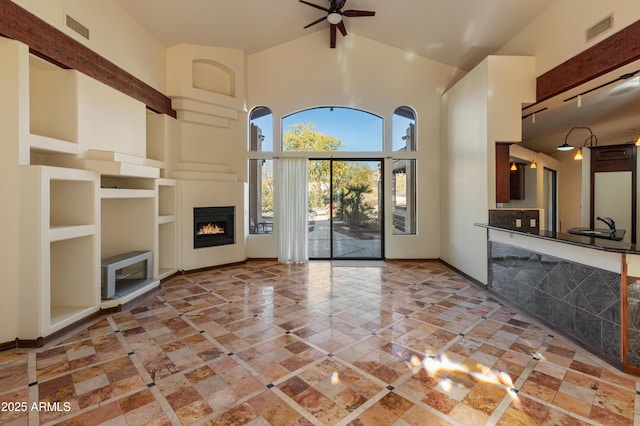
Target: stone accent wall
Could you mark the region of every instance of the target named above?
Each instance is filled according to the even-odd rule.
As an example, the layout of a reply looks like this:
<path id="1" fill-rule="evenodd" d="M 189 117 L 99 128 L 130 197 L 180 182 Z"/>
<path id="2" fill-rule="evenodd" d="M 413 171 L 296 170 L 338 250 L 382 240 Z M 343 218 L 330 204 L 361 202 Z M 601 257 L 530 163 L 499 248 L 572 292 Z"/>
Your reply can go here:
<path id="1" fill-rule="evenodd" d="M 502 243 L 489 242 L 489 289 L 504 297 L 520 308 L 541 319 L 564 333 L 573 337 L 600 354 L 605 354 L 618 364 L 621 360 L 620 346 L 621 342 L 620 286 L 621 276 L 615 273 L 510 246 Z M 640 327 L 637 328 L 638 336 L 640 341 Z M 640 295 L 640 282 L 637 287 Z"/>
<path id="2" fill-rule="evenodd" d="M 629 279 L 628 286 L 628 294 L 627 296 L 629 309 L 628 307 L 627 354 L 627 363 L 631 365 L 640 367 L 640 279 Z"/>

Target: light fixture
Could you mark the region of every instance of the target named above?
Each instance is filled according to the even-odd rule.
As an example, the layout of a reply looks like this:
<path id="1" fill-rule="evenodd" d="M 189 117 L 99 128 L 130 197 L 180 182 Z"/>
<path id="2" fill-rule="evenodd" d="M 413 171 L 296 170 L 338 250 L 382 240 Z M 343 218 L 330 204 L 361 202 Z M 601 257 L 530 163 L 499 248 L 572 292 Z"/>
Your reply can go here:
<path id="1" fill-rule="evenodd" d="M 515 162 L 514 161 L 511 165 L 510 170 L 512 171 L 514 171 L 518 170 L 517 166 Z"/>
<path id="2" fill-rule="evenodd" d="M 574 149 L 576 147 L 567 143 L 569 135 L 575 130 L 578 129 L 585 129 L 589 131 L 591 137 L 595 137 L 592 132 L 590 128 L 586 127 L 573 127 L 567 134 L 564 139 L 564 143 L 563 144 L 558 146 L 556 150 L 563 151 L 569 151 Z"/>
<path id="3" fill-rule="evenodd" d="M 535 161 L 535 159 L 533 159 L 530 165 L 530 168 L 533 169 L 537 169 L 537 165 Z"/>
<path id="4" fill-rule="evenodd" d="M 638 146 L 640 146 L 640 135 L 636 141 L 635 145 Z"/>
<path id="5" fill-rule="evenodd" d="M 587 143 L 589 143 L 589 147 L 590 147 L 594 146 L 594 139 L 595 141 L 595 146 L 598 146 L 597 145 L 597 138 L 595 135 L 591 134 L 585 141 L 583 145 L 583 147 L 587 147 Z M 574 160 L 582 160 L 583 158 L 582 152 L 582 148 L 579 148 L 575 156 L 574 155 Z"/>
<path id="6" fill-rule="evenodd" d="M 327 15 L 327 19 L 330 24 L 339 24 L 342 20 L 342 16 L 341 14 L 336 12 L 332 12 Z"/>
<path id="7" fill-rule="evenodd" d="M 582 150 L 580 147 L 576 153 L 574 157 L 574 160 L 582 160 L 583 158 L 582 154 Z"/>

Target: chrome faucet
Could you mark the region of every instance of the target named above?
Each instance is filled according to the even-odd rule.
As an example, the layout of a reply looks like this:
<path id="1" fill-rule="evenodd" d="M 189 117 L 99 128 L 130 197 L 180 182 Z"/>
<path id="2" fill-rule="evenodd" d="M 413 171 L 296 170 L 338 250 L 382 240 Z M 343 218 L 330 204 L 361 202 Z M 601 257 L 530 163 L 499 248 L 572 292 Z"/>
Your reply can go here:
<path id="1" fill-rule="evenodd" d="M 610 232 L 612 235 L 616 233 L 616 229 L 614 220 L 609 217 L 597 217 L 596 219 L 605 223 L 609 228 Z"/>

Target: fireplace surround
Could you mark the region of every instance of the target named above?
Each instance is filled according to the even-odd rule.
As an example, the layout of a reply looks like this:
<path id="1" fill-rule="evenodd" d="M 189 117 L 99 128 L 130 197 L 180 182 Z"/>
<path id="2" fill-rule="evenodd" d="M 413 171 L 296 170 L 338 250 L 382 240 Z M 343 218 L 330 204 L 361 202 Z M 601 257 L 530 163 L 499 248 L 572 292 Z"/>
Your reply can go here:
<path id="1" fill-rule="evenodd" d="M 194 225 L 193 238 L 193 245 L 194 249 L 232 244 L 235 244 L 235 206 L 224 206 L 222 207 L 194 207 L 193 212 L 193 221 Z"/>

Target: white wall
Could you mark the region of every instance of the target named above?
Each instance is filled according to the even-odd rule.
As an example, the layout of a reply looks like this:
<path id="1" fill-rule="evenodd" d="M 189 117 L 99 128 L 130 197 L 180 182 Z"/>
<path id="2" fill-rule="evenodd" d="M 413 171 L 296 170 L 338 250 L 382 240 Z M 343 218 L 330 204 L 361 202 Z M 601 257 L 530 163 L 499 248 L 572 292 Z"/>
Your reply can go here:
<path id="1" fill-rule="evenodd" d="M 536 59 L 536 75 L 540 75 L 585 50 L 602 41 L 613 34 L 640 19 L 640 7 L 637 0 L 558 0 L 527 26 L 515 37 L 501 48 L 497 53 L 501 55 L 534 55 Z M 586 29 L 612 13 L 614 14 L 613 27 L 589 42 L 586 41 Z"/>
<path id="2" fill-rule="evenodd" d="M 0 209 L 0 264 L 3 274 L 0 283 L 0 325 L 0 343 L 12 341 L 18 336 L 18 324 L 20 301 L 22 286 L 19 285 L 21 261 L 27 261 L 20 256 L 20 247 L 16 247 L 15 242 L 20 240 L 20 220 L 21 188 L 18 184 L 20 175 L 18 164 L 28 159 L 28 152 L 20 152 L 19 139 L 28 133 L 28 100 L 20 95 L 27 92 L 29 83 L 26 71 L 29 65 L 27 47 L 11 40 L 0 38 L 0 55 L 2 62 L 0 69 L 0 127 L 0 146 L 2 150 L 0 157 L 0 168 L 2 175 L 0 182 L 0 194 L 4 208 Z"/>
<path id="3" fill-rule="evenodd" d="M 441 226 L 442 232 L 440 256 L 443 260 L 482 283 L 487 283 L 487 238 L 485 229 L 476 227 L 473 223 L 486 223 L 488 219 L 488 208 L 495 208 L 495 142 L 519 141 L 521 137 L 521 108 L 523 102 L 532 102 L 535 98 L 534 58 L 529 57 L 510 57 L 490 56 L 475 68 L 442 96 L 442 146 L 441 157 L 442 171 Z"/>
<path id="4" fill-rule="evenodd" d="M 418 156 L 418 236 L 393 236 L 391 226 L 391 196 L 386 199 L 386 256 L 390 258 L 438 258 L 440 237 L 439 204 L 440 193 L 439 130 L 439 98 L 459 70 L 350 33 L 348 37 L 340 38 L 335 49 L 329 48 L 325 32 L 315 32 L 294 41 L 248 56 L 248 110 L 257 105 L 269 106 L 274 116 L 274 141 L 281 141 L 280 118 L 297 111 L 319 106 L 343 106 L 365 110 L 383 117 L 385 138 L 390 141 L 393 112 L 397 106 L 408 105 L 417 112 Z M 235 139 L 227 149 L 231 162 L 235 158 L 247 159 L 247 123 L 240 120 L 232 125 L 243 128 L 233 129 L 242 140 Z M 249 236 L 260 239 L 260 244 L 249 244 L 249 257 L 276 257 L 275 236 Z M 392 154 L 388 153 L 374 153 L 378 157 L 386 157 Z M 385 188 L 390 191 L 390 179 L 386 179 Z"/>
<path id="5" fill-rule="evenodd" d="M 206 181 L 194 181 L 182 180 L 178 182 L 179 198 L 179 213 L 180 219 L 178 237 L 179 270 L 189 271 L 214 266 L 240 262 L 246 260 L 246 255 L 244 235 L 247 231 L 245 225 L 247 218 L 246 212 L 243 212 L 244 200 L 247 196 L 247 184 L 242 182 Z M 193 249 L 193 207 L 210 207 L 212 206 L 236 206 L 235 219 L 235 244 Z"/>
<path id="6" fill-rule="evenodd" d="M 78 41 L 125 70 L 161 92 L 166 93 L 166 71 L 165 48 L 140 25 L 136 22 L 115 2 L 111 0 L 92 1 L 80 0 L 11 0 L 16 4 L 34 14 L 54 27 Z M 65 14 L 74 18 L 90 30 L 90 40 L 83 38 L 65 25 Z"/>

